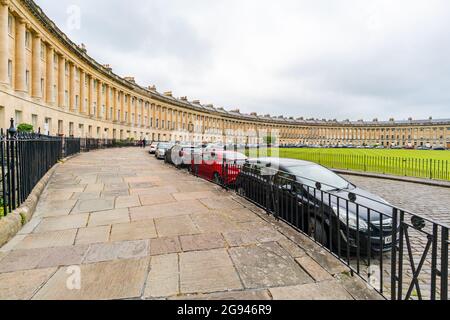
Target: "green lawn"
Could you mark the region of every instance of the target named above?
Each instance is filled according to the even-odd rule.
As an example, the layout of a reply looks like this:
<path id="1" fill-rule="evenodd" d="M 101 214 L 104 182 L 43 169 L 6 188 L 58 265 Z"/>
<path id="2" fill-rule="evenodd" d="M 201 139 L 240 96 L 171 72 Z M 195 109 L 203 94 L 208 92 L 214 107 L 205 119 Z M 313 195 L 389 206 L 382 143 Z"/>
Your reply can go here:
<path id="1" fill-rule="evenodd" d="M 446 180 L 450 181 L 450 151 L 432 151 L 410 150 L 362 149 L 318 149 L 300 148 L 286 149 L 280 148 L 277 155 L 277 149 L 271 149 L 267 150 L 267 156 L 278 156 L 284 158 L 300 159 L 315 162 L 330 168 L 379 173 L 405 176 Z M 260 149 L 260 156 L 264 156 L 266 150 Z M 256 156 L 256 150 L 251 150 L 251 157 Z"/>

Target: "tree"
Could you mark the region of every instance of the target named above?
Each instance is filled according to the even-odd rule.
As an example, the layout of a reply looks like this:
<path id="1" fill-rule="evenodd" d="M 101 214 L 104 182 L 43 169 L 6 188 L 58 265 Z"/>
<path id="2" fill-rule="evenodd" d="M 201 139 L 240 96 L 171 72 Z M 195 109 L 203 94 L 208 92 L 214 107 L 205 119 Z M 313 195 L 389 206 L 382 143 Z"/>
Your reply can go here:
<path id="1" fill-rule="evenodd" d="M 34 128 L 33 127 L 31 124 L 23 123 L 21 124 L 19 124 L 17 128 L 18 132 L 23 133 L 32 133 Z"/>

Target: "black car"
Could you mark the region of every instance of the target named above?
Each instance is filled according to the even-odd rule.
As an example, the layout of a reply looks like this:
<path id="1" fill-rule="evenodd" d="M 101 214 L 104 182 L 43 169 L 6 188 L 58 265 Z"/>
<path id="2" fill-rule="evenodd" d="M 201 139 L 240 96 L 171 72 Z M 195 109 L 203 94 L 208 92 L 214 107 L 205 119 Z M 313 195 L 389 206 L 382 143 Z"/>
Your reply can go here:
<path id="1" fill-rule="evenodd" d="M 383 199 L 357 187 L 337 174 L 320 165 L 305 161 L 289 159 L 268 158 L 248 159 L 237 178 L 236 185 L 238 193 L 272 212 L 278 217 L 311 236 L 321 244 L 335 251 L 346 251 L 355 252 L 359 246 L 359 253 L 387 251 L 391 250 L 392 244 L 392 207 Z"/>

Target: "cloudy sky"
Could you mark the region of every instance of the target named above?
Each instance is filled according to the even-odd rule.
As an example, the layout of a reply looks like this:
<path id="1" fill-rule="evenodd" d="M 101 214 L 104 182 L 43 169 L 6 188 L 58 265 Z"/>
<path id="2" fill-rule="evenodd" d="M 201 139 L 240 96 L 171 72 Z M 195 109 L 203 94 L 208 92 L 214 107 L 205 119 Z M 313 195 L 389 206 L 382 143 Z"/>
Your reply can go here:
<path id="1" fill-rule="evenodd" d="M 263 114 L 339 119 L 408 118 L 450 118 L 450 2 L 446 0 L 373 0 L 369 1 L 353 0 L 287 0 L 277 1 L 255 0 L 59 0 L 35 0 L 75 43 L 85 43 L 91 56 L 103 64 L 110 63 L 117 74 L 124 76 L 134 76 L 138 83 L 145 86 L 155 84 L 160 92 L 172 90 L 175 96 L 186 96 L 229 109 L 239 108 L 243 112 L 256 112 Z M 79 24 L 76 18 L 78 10 L 80 14 Z"/>

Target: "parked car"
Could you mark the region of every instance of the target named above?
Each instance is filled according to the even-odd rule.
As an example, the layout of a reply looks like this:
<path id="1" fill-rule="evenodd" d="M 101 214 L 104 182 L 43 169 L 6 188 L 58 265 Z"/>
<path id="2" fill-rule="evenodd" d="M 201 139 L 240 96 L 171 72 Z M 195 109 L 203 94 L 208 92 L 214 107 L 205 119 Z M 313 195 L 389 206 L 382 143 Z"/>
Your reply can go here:
<path id="1" fill-rule="evenodd" d="M 187 145 L 176 145 L 169 150 L 170 156 L 166 155 L 166 161 L 170 157 L 170 160 L 166 162 L 169 162 L 177 167 L 182 168 L 188 167 L 191 165 L 193 157 L 197 156 L 202 154 L 202 148 L 195 147 L 191 145 L 185 144 Z"/>
<path id="2" fill-rule="evenodd" d="M 149 154 L 150 152 L 150 154 L 154 154 L 156 153 L 156 149 L 159 142 L 152 142 L 150 146 Z"/>
<path id="3" fill-rule="evenodd" d="M 236 181 L 236 188 L 238 193 L 279 215 L 279 217 L 314 238 L 323 245 L 336 250 L 339 246 L 343 252 L 348 248 L 352 253 L 359 247 L 361 253 L 387 251 L 392 248 L 392 207 L 382 198 L 359 188 L 335 173 L 317 164 L 301 160 L 270 158 L 249 159 L 240 171 Z"/>
<path id="4" fill-rule="evenodd" d="M 438 151 L 442 151 L 446 150 L 446 148 L 444 147 L 439 146 L 441 147 L 434 147 L 433 150 Z"/>
<path id="5" fill-rule="evenodd" d="M 191 163 L 191 169 L 199 176 L 212 181 L 218 184 L 233 185 L 235 182 L 241 167 L 247 158 L 245 155 L 238 152 L 230 151 L 222 151 L 207 151 L 200 155 L 201 159 L 196 157 L 195 156 Z"/>
<path id="6" fill-rule="evenodd" d="M 164 142 L 160 143 L 159 142 L 156 148 L 155 157 L 162 160 L 165 159 L 165 155 L 168 149 L 170 149 L 173 145 L 172 143 Z"/>

